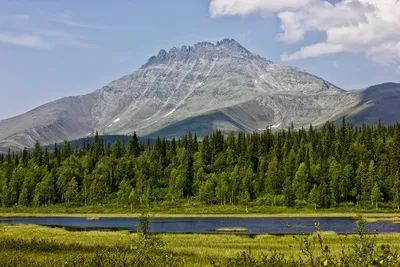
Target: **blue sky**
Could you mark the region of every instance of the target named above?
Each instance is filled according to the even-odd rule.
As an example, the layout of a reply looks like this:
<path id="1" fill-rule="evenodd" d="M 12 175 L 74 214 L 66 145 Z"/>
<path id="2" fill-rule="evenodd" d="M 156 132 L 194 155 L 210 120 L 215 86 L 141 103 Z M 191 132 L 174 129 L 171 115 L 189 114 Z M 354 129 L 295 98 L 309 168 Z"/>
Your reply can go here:
<path id="1" fill-rule="evenodd" d="M 300 67 L 345 89 L 354 89 L 389 81 L 400 82 L 400 70 L 398 66 L 396 53 L 388 44 L 383 52 L 370 43 L 360 45 L 328 43 L 329 54 L 325 47 L 321 50 L 320 43 L 327 45 L 326 36 L 335 25 L 327 25 L 318 29 L 311 23 L 325 24 L 312 21 L 300 21 L 310 27 L 301 30 L 303 37 L 296 38 L 299 29 L 294 29 L 290 22 L 298 24 L 283 6 L 267 6 L 265 0 L 251 1 L 255 6 L 250 6 L 246 0 L 196 0 L 96 1 L 92 0 L 80 1 L 20 0 L 18 1 L 2 1 L 0 12 L 0 104 L 0 120 L 22 113 L 47 102 L 64 96 L 84 94 L 99 88 L 111 81 L 136 70 L 161 49 L 168 49 L 174 46 L 190 45 L 202 41 L 216 42 L 225 38 L 234 38 L 251 51 L 278 63 Z M 318 0 L 286 0 L 292 7 L 294 2 L 312 1 L 295 10 L 297 19 L 304 12 L 311 12 L 309 8 Z M 384 56 L 389 58 L 384 62 L 378 60 Z M 333 5 L 334 10 L 342 7 Z M 312 51 L 306 50 L 311 45 Z M 380 51 L 379 58 L 375 52 Z M 361 13 L 360 22 L 364 18 Z M 283 31 L 287 35 L 282 37 Z M 323 52 L 315 54 L 317 50 Z"/>

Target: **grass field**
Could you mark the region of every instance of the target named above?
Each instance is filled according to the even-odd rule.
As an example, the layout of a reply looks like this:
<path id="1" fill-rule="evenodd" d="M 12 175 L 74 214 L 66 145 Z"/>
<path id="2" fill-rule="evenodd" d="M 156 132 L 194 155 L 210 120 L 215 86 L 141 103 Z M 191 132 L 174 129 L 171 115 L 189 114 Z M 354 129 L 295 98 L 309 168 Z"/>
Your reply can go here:
<path id="1" fill-rule="evenodd" d="M 24 266 L 32 263 L 47 264 L 46 266 L 77 266 L 76 259 L 94 259 L 87 266 L 132 266 L 132 264 L 124 265 L 125 261 L 120 264 L 120 258 L 129 257 L 136 263 L 137 257 L 148 256 L 152 262 L 146 262 L 146 258 L 140 261 L 143 266 L 158 266 L 163 265 L 170 260 L 179 262 L 186 266 L 208 266 L 211 261 L 224 262 L 244 251 L 250 251 L 254 258 L 264 255 L 273 255 L 277 252 L 282 253 L 288 259 L 292 257 L 297 258 L 302 255 L 299 242 L 291 235 L 278 236 L 272 235 L 258 235 L 254 236 L 244 235 L 216 234 L 162 234 L 156 235 L 164 245 L 158 250 L 150 253 L 138 251 L 133 245 L 138 239 L 138 234 L 125 232 L 72 232 L 62 229 L 31 225 L 0 225 L 0 265 L 11 266 Z M 131 218 L 138 217 L 144 212 L 153 217 L 230 217 L 255 218 L 326 217 L 344 217 L 355 218 L 362 215 L 367 222 L 388 221 L 395 223 L 400 223 L 400 213 L 396 210 L 385 209 L 377 210 L 359 210 L 352 208 L 321 209 L 272 207 L 264 206 L 207 206 L 194 204 L 165 207 L 158 207 L 131 209 L 114 205 L 78 206 L 61 205 L 42 207 L 25 207 L 0 208 L 0 217 L 40 217 L 47 216 L 82 217 L 92 220 L 107 217 Z M 322 233 L 324 245 L 328 246 L 331 253 L 336 257 L 342 252 L 343 245 L 351 248 L 359 238 L 355 235 L 344 236 L 331 232 Z M 378 234 L 376 240 L 377 247 L 382 244 L 390 244 L 391 250 L 400 251 L 400 234 Z M 317 244 L 312 248 L 322 255 Z M 108 260 L 108 264 L 97 264 Z M 105 251 L 106 256 L 97 253 Z M 172 263 L 166 266 L 177 266 Z M 1 262 L 8 259 L 10 262 Z M 154 257 L 159 260 L 153 261 Z"/>
<path id="2" fill-rule="evenodd" d="M 95 218 L 114 217 L 124 218 L 129 217 L 138 217 L 144 212 L 149 214 L 153 217 L 236 217 L 259 218 L 279 218 L 302 217 L 349 217 L 354 218 L 361 215 L 372 220 L 400 220 L 400 211 L 391 209 L 369 210 L 362 210 L 354 208 L 336 208 L 326 209 L 294 208 L 263 206 L 236 206 L 226 205 L 222 206 L 218 205 L 208 206 L 195 203 L 187 203 L 174 206 L 156 206 L 148 208 L 136 208 L 132 209 L 126 206 L 110 205 L 71 206 L 65 205 L 59 205 L 39 207 L 22 207 L 0 208 L 0 217 L 10 217 L 33 216 L 37 217 L 50 216 L 62 216 Z"/>
<path id="3" fill-rule="evenodd" d="M 137 233 L 119 232 L 70 232 L 63 229 L 29 225 L 4 225 L 0 226 L 0 240 L 2 244 L 8 240 L 19 240 L 18 242 L 12 241 L 12 244 L 4 245 L 0 250 L 0 257 L 6 257 L 21 260 L 28 260 L 38 262 L 48 262 L 53 260 L 57 262 L 66 262 L 81 255 L 90 255 L 96 251 L 109 249 L 111 253 L 116 246 L 129 246 L 137 237 Z M 197 234 L 161 234 L 156 236 L 166 245 L 162 249 L 183 260 L 185 266 L 206 266 L 210 264 L 210 259 L 225 261 L 243 251 L 250 250 L 253 255 L 270 254 L 274 251 L 282 252 L 286 257 L 297 257 L 301 255 L 299 246 L 292 235 L 279 236 L 267 235 L 260 235 L 252 237 L 245 235 Z M 333 254 L 338 253 L 342 249 L 340 239 L 345 239 L 344 244 L 351 245 L 357 237 L 353 235 L 345 237 L 332 232 L 321 233 L 325 243 Z M 400 234 L 378 234 L 377 239 L 377 244 L 389 244 L 392 249 L 400 250 Z"/>

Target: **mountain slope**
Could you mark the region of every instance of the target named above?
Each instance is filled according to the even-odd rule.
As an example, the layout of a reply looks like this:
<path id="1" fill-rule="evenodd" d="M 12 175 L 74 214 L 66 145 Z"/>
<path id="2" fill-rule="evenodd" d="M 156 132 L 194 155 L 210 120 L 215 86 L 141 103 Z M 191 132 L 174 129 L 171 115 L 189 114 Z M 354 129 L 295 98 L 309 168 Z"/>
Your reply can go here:
<path id="1" fill-rule="evenodd" d="M 191 47 L 174 48 L 167 52 L 163 50 L 156 56 L 151 58 L 140 70 L 113 82 L 98 91 L 98 97 L 93 110 L 96 127 L 103 132 L 112 134 L 119 133 L 129 133 L 136 131 L 141 135 L 146 135 L 180 121 L 184 119 L 200 116 L 221 109 L 239 105 L 252 101 L 261 96 L 276 94 L 301 95 L 309 95 L 321 93 L 328 94 L 340 94 L 342 90 L 323 80 L 299 69 L 288 67 L 280 66 L 258 56 L 252 54 L 233 40 L 225 40 L 215 45 L 208 43 L 201 43 Z M 256 126 L 265 128 L 269 122 L 263 121 Z M 118 103 L 118 105 L 109 105 L 109 103 Z"/>
<path id="2" fill-rule="evenodd" d="M 394 83 L 385 83 L 378 85 L 372 86 L 368 88 L 354 92 L 358 97 L 357 105 L 352 108 L 348 109 L 344 115 L 348 116 L 348 121 L 349 121 L 356 125 L 367 124 L 376 125 L 380 120 L 382 124 L 390 125 L 400 121 L 400 84 Z"/>
<path id="3" fill-rule="evenodd" d="M 0 148 L 16 148 L 31 147 L 37 139 L 44 144 L 48 144 L 65 140 L 70 140 L 79 138 L 93 132 L 91 111 L 94 102 L 91 94 L 85 96 L 69 97 L 51 102 L 19 116 L 12 118 L 0 121 Z"/>
<path id="4" fill-rule="evenodd" d="M 139 70 L 114 81 L 88 95 L 64 98 L 47 104 L 14 118 L 0 121 L 0 149 L 30 147 L 38 140 L 45 144 L 85 137 L 98 130 L 100 134 L 132 134 L 135 130 L 140 136 L 151 135 L 180 136 L 189 131 L 195 132 L 200 136 L 207 134 L 219 128 L 224 132 L 237 131 L 258 131 L 268 127 L 285 128 L 293 122 L 296 127 L 311 124 L 318 125 L 328 120 L 335 120 L 343 116 L 348 116 L 350 121 L 358 124 L 363 122 L 376 124 L 379 119 L 387 123 L 398 121 L 400 117 L 394 110 L 399 110 L 400 85 L 396 84 L 385 84 L 361 90 L 347 92 L 322 79 L 297 68 L 281 66 L 252 53 L 233 40 L 226 39 L 216 44 L 204 42 L 190 47 L 174 48 L 169 51 L 161 50 L 158 55 L 150 58 Z"/>

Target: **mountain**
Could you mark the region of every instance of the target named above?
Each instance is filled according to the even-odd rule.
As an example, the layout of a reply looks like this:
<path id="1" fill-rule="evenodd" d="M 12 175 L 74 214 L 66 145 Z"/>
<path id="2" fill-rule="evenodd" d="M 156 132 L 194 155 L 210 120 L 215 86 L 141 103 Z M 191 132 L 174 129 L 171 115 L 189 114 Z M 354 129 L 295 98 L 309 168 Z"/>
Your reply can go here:
<path id="1" fill-rule="evenodd" d="M 131 134 L 135 131 L 141 136 L 180 136 L 189 131 L 196 132 L 200 137 L 220 128 L 225 133 L 232 131 L 258 131 L 268 127 L 285 128 L 293 122 L 295 127 L 311 124 L 319 125 L 328 120 L 336 120 L 343 116 L 347 116 L 351 122 L 359 124 L 364 122 L 374 124 L 380 119 L 384 122 L 391 123 L 400 120 L 397 110 L 400 110 L 399 102 L 400 85 L 394 83 L 379 85 L 364 89 L 351 91 L 345 91 L 326 81 L 301 69 L 279 65 L 252 53 L 232 39 L 226 39 L 215 44 L 204 42 L 167 51 L 161 50 L 157 55 L 150 58 L 139 70 L 114 81 L 88 95 L 64 98 L 44 105 L 14 118 L 0 121 L 0 148 L 19 148 L 32 146 L 36 139 L 45 144 L 91 136 L 95 131 L 106 135 Z"/>

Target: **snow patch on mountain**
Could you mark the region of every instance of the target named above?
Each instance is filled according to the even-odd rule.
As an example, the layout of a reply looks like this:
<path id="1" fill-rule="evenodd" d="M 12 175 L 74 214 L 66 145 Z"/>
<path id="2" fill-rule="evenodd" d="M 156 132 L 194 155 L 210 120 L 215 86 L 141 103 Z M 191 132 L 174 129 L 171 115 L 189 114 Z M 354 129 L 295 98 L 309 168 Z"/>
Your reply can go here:
<path id="1" fill-rule="evenodd" d="M 167 117 L 176 111 L 176 108 L 174 109 L 165 115 L 165 117 Z"/>

